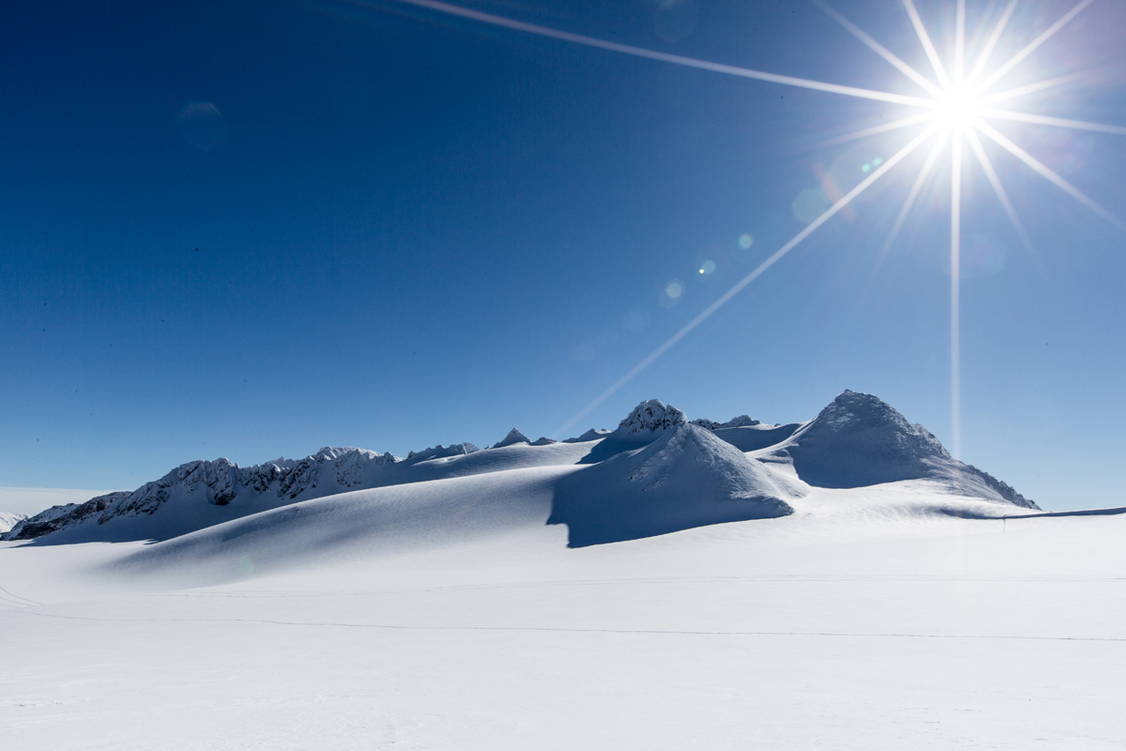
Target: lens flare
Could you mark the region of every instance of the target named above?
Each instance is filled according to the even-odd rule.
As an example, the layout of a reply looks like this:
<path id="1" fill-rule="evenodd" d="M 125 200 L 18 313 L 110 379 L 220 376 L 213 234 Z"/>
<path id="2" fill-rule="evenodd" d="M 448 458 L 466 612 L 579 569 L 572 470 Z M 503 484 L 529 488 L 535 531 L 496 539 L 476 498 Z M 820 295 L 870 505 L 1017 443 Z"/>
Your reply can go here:
<path id="1" fill-rule="evenodd" d="M 969 149 L 1020 238 L 1028 244 L 1028 236 L 983 144 L 984 139 L 1107 221 L 1126 229 L 1119 219 L 999 130 L 998 121 L 1124 136 L 1126 127 L 991 107 L 1001 101 L 1010 102 L 1036 92 L 1069 83 L 1074 74 L 1057 75 L 1000 91 L 993 87 L 1095 2 L 1079 0 L 1031 41 L 1007 59 L 993 65 L 993 57 L 1018 9 L 1018 0 L 1009 0 L 991 28 L 966 36 L 967 2 L 960 0 L 953 4 L 951 55 L 943 57 L 914 1 L 900 1 L 934 76 L 920 72 L 822 0 L 816 2 L 834 20 L 923 92 L 917 96 L 797 77 L 683 56 L 574 33 L 463 7 L 440 0 L 392 0 L 399 3 L 520 32 L 600 50 L 765 83 L 795 87 L 917 109 L 907 117 L 895 110 L 881 124 L 841 136 L 828 143 L 841 142 L 919 126 L 923 132 L 885 162 L 875 159 L 859 164 L 864 179 L 842 199 L 831 193 L 817 198 L 834 202 L 831 206 L 815 205 L 812 193 L 795 200 L 794 212 L 807 226 L 597 397 L 560 428 L 561 433 L 628 382 L 838 212 L 847 214 L 851 201 L 925 141 L 933 145 L 901 209 L 880 259 L 886 254 L 929 177 L 940 171 L 933 169 L 941 153 L 950 153 L 950 234 L 951 276 L 950 305 L 951 421 L 955 454 L 960 444 L 960 361 L 959 260 L 961 244 L 961 206 L 967 169 L 962 164 L 963 152 Z M 663 300 L 675 303 L 684 293 L 683 282 L 674 279 L 665 286 Z M 967 65 L 967 38 L 981 40 L 971 65 Z M 740 236 L 739 247 L 750 248 L 750 235 Z M 353 4 L 376 8 L 365 0 L 350 0 Z M 702 264 L 697 273 L 702 276 L 709 274 Z"/>

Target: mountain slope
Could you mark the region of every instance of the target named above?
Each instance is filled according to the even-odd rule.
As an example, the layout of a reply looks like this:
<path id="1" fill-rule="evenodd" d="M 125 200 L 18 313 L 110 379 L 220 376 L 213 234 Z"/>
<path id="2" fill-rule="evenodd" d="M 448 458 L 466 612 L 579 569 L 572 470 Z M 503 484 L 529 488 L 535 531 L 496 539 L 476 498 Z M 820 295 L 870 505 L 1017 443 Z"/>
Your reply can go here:
<path id="1" fill-rule="evenodd" d="M 951 456 L 934 435 L 919 425 L 910 423 L 896 410 L 875 396 L 846 390 L 820 412 L 816 418 L 798 430 L 785 442 L 777 447 L 776 452 L 790 457 L 799 477 L 810 485 L 832 488 L 851 488 L 912 479 L 930 478 L 943 481 L 953 490 L 966 495 L 1004 501 L 1028 508 L 1039 508 L 1009 486 L 984 472 Z"/>
<path id="2" fill-rule="evenodd" d="M 0 512 L 0 533 L 6 532 L 26 517 L 25 515 L 8 512 Z"/>
<path id="3" fill-rule="evenodd" d="M 740 451 L 700 426 L 680 422 L 639 451 L 622 453 L 561 479 L 556 491 L 549 523 L 568 525 L 570 546 L 575 547 L 645 537 L 703 525 L 789 515 L 793 510 L 783 499 L 783 493 L 760 462 L 746 457 Z"/>
<path id="4" fill-rule="evenodd" d="M 398 461 L 393 456 L 360 449 L 327 447 L 301 460 L 280 459 L 251 467 L 239 467 L 225 459 L 189 462 L 131 492 L 117 492 L 100 496 L 83 503 L 52 507 L 15 525 L 2 539 L 17 540 L 39 538 L 51 543 L 164 539 L 295 502 L 355 490 L 544 465 L 573 464 L 590 450 L 591 443 L 553 444 L 533 447 L 518 445 L 484 451 L 449 450 L 455 447 L 440 447 L 416 453 L 412 459 Z"/>
<path id="5" fill-rule="evenodd" d="M 745 415 L 722 424 L 708 420 L 689 421 L 679 409 L 654 399 L 640 403 L 613 431 L 589 431 L 578 439 L 530 442 L 515 428 L 495 447 L 483 451 L 466 442 L 411 452 L 406 460 L 364 449 L 327 447 L 301 460 L 282 459 L 241 468 L 225 459 L 189 462 L 134 491 L 103 494 L 84 503 L 56 506 L 17 523 L 0 540 L 40 539 L 45 543 L 166 539 L 292 503 L 352 491 L 536 467 L 606 466 L 562 483 L 552 518 L 572 526 L 572 544 L 581 545 L 731 520 L 786 513 L 781 504 L 803 487 L 852 488 L 925 478 L 941 485 L 947 493 L 1036 508 L 1033 503 L 999 480 L 952 457 L 934 436 L 874 396 L 846 390 L 809 422 L 767 426 Z M 759 460 L 792 465 L 800 484 L 787 477 L 772 485 Z M 767 498 L 752 511 L 752 503 L 730 504 L 727 499 Z M 656 486 L 640 480 L 654 472 L 668 478 Z"/>

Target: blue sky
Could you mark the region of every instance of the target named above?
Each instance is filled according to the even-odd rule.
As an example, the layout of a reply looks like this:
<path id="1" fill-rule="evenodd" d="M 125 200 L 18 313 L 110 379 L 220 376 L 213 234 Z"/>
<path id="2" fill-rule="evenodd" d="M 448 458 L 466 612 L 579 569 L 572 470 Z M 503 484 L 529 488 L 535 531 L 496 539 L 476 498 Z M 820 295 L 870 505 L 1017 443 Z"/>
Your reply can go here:
<path id="1" fill-rule="evenodd" d="M 404 452 L 440 442 L 499 440 L 513 424 L 532 436 L 551 433 L 798 231 L 823 202 L 824 177 L 847 187 L 909 140 L 910 132 L 833 145 L 832 137 L 903 113 L 885 104 L 731 77 L 574 45 L 384 1 L 366 5 L 326 2 L 17 4 L 0 31 L 7 59 L 0 223 L 0 315 L 2 321 L 0 485 L 132 488 L 191 458 L 225 456 L 240 463 L 307 454 L 325 443 Z M 792 421 L 811 417 L 844 387 L 875 393 L 949 442 L 951 421 L 948 336 L 947 183 L 936 177 L 882 266 L 876 259 L 921 161 L 912 157 L 574 427 L 612 426 L 641 398 L 659 397 L 696 416 Z M 1121 301 L 1126 236 L 1002 151 L 990 152 L 1034 243 L 1035 257 L 1023 247 L 979 172 L 966 185 L 962 306 L 962 456 L 1050 508 L 1126 504 L 1116 472 L 1126 414 L 1126 308 Z M 558 2 L 473 2 L 474 8 L 628 44 L 820 80 L 912 93 L 912 85 L 810 3 Z M 1055 73 L 1094 73 L 1034 105 L 1047 114 L 1126 125 L 1120 30 L 1126 10 L 1097 2 L 1011 74 L 1013 85 Z M 1011 123 L 1004 132 L 1117 215 L 1126 216 L 1126 139 Z M 853 19 L 920 70 L 927 63 L 900 8 L 876 1 L 839 4 Z M 1069 3 L 1027 2 L 1011 24 L 1018 48 L 1070 7 Z M 920 2 L 925 17 L 942 34 L 945 4 Z M 684 291 L 675 301 L 666 292 L 675 279 Z"/>

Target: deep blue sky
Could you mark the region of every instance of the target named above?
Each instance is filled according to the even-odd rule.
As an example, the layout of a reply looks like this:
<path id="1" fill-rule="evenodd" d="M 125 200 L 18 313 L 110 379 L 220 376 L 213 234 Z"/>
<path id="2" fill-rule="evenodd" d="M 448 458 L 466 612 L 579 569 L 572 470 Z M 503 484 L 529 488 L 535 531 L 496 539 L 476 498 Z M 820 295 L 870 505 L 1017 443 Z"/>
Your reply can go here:
<path id="1" fill-rule="evenodd" d="M 816 206 L 820 175 L 846 185 L 863 177 L 862 166 L 904 144 L 904 133 L 836 146 L 826 139 L 903 113 L 887 105 L 744 80 L 601 51 L 378 1 L 367 7 L 329 2 L 192 2 L 18 3 L 3 12 L 0 240 L 0 485 L 131 488 L 190 458 L 224 456 L 244 464 L 341 443 L 400 453 L 440 442 L 499 440 L 513 424 L 534 437 L 554 430 L 804 225 L 794 204 Z M 1035 243 L 1037 262 L 1023 249 L 978 172 L 967 188 L 966 271 L 963 287 L 963 456 L 1052 508 L 1125 504 L 1117 465 L 1126 445 L 1125 235 L 996 149 L 993 156 Z M 947 441 L 950 437 L 945 183 L 937 178 L 883 267 L 874 265 L 919 159 L 882 182 L 569 432 L 614 424 L 640 399 L 657 396 L 696 416 L 726 418 L 743 411 L 768 421 L 805 420 L 845 387 L 876 393 Z M 910 84 L 813 6 L 796 2 L 512 1 L 471 6 L 616 41 L 794 75 L 914 93 Z M 1013 84 L 1060 72 L 1095 71 L 1083 84 L 1034 102 L 1043 113 L 1126 124 L 1120 5 L 1097 3 L 1010 76 Z M 1113 211 L 1126 217 L 1126 138 L 1011 125 L 1005 131 Z M 927 65 L 898 6 L 873 0 L 838 6 L 915 65 Z M 1014 22 L 1012 50 L 1060 15 L 1071 3 L 1027 2 Z M 941 27 L 943 3 L 922 3 L 927 19 Z M 674 278 L 685 284 L 679 301 L 664 292 Z"/>

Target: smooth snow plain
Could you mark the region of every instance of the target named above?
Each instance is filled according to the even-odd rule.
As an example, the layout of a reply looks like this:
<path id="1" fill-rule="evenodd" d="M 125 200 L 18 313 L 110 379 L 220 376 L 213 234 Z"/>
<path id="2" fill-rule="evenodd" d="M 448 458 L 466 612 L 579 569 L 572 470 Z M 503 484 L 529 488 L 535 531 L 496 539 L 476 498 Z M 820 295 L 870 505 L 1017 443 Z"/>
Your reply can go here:
<path id="1" fill-rule="evenodd" d="M 0 544 L 0 630 L 4 640 L 0 677 L 0 734 L 4 749 L 670 749 L 1123 749 L 1126 737 L 1121 687 L 1126 648 L 1126 514 L 1046 515 L 1004 504 L 957 496 L 934 480 L 911 480 L 851 489 L 810 488 L 784 462 L 764 465 L 794 511 L 788 516 L 731 522 L 610 544 L 569 549 L 567 525 L 548 524 L 554 488 L 580 466 L 514 462 L 494 472 L 344 493 L 266 511 L 157 543 Z"/>

